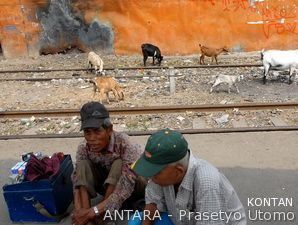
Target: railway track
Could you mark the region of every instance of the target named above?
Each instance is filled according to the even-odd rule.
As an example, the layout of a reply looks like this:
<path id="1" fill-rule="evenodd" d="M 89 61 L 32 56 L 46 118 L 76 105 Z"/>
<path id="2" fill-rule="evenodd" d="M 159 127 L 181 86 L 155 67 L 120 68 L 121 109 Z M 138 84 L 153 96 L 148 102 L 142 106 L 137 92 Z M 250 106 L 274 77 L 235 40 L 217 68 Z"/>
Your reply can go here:
<path id="1" fill-rule="evenodd" d="M 164 66 L 156 67 L 158 66 L 138 67 L 117 67 L 119 68 L 111 67 L 105 68 L 103 69 L 109 71 L 114 70 L 141 70 L 170 69 L 182 69 L 203 68 L 219 68 L 240 67 L 259 67 L 263 65 L 259 64 L 222 64 L 220 65 L 203 65 L 183 66 Z M 55 72 L 76 71 L 92 71 L 92 69 L 80 68 L 76 68 L 72 69 L 52 69 L 24 70 L 0 70 L 0 74 L 7 73 L 38 73 Z"/>
<path id="2" fill-rule="evenodd" d="M 36 82 L 42 82 L 56 80 L 61 80 L 78 79 L 78 78 L 85 79 L 91 79 L 95 77 L 96 76 L 73 76 L 71 77 L 57 77 L 39 78 L 0 78 L 0 82 L 9 81 L 19 81 Z M 128 75 L 130 76 L 113 76 L 114 78 L 119 79 L 144 79 L 142 78 L 147 77 L 149 76 L 144 76 L 138 75 L 134 76 Z M 162 77 L 159 75 L 150 75 L 151 79 L 153 77 Z M 173 77 L 180 77 L 183 75 L 176 75 Z"/>
<path id="3" fill-rule="evenodd" d="M 175 106 L 163 106 L 132 108 L 110 108 L 109 111 L 111 115 L 140 115 L 151 114 L 174 113 L 188 112 L 190 111 L 205 112 L 234 110 L 236 108 L 239 110 L 263 110 L 278 109 L 293 109 L 298 108 L 298 102 L 289 102 L 287 103 L 257 103 L 235 104 L 229 104 L 225 105 L 221 104 L 215 105 L 197 105 Z M 263 127 L 250 127 L 218 128 L 194 129 L 179 130 L 184 134 L 197 134 L 220 133 L 261 132 L 292 131 L 298 131 L 298 126 L 267 126 Z M 79 110 L 75 109 L 60 110 L 41 110 L 19 111 L 10 111 L 0 112 L 0 118 L 11 118 L 40 117 L 67 117 L 79 115 Z M 40 139 L 63 138 L 75 138 L 82 137 L 82 133 L 70 133 L 66 134 L 48 134 L 26 135 L 6 135 L 0 136 L 0 140 L 21 139 Z M 140 136 L 149 135 L 156 131 L 149 130 L 151 131 L 127 131 L 128 135 L 133 136 Z"/>
<path id="4" fill-rule="evenodd" d="M 292 109 L 298 107 L 298 102 L 288 102 L 286 103 L 261 103 L 229 104 L 215 104 L 193 105 L 178 105 L 162 106 L 140 107 L 113 108 L 108 108 L 111 115 L 139 115 L 150 114 L 173 113 L 178 113 L 191 111 L 194 112 L 204 112 L 221 111 L 232 110 L 236 108 L 240 110 L 259 110 L 282 109 Z M 10 111 L 0 111 L 0 118 L 12 118 L 37 117 L 64 117 L 79 116 L 79 109 L 51 109 L 49 110 L 32 110 Z"/>
<path id="5" fill-rule="evenodd" d="M 289 102 L 287 103 L 257 103 L 235 104 L 191 105 L 181 105 L 145 107 L 112 108 L 108 109 L 111 115 L 140 115 L 151 114 L 174 113 L 181 113 L 190 111 L 195 112 L 202 112 L 223 111 L 232 110 L 236 108 L 240 110 L 259 110 L 282 109 L 293 109 L 298 107 L 298 102 Z M 230 128 L 218 128 L 196 129 L 179 130 L 182 134 L 197 134 L 220 133 L 258 132 L 294 131 L 298 131 L 298 126 L 280 126 L 278 127 L 270 126 L 264 127 L 252 127 Z M 52 109 L 50 110 L 34 110 L 12 111 L 4 111 L 0 112 L 0 118 L 11 118 L 40 117 L 64 117 L 79 116 L 79 109 Z M 227 68 L 242 67 L 259 67 L 263 65 L 259 64 L 223 64 L 221 65 L 205 65 L 183 66 L 164 66 L 158 67 L 154 66 L 148 67 L 132 67 L 110 68 L 105 68 L 106 71 L 125 70 L 157 70 L 164 69 L 168 70 L 173 69 Z M 82 133 L 71 133 L 67 134 L 52 134 L 30 135 L 10 135 L 0 136 L 0 140 L 19 139 L 39 139 L 62 138 L 72 138 L 83 137 Z M 90 71 L 90 69 L 80 68 L 76 68 L 72 69 L 49 69 L 27 70 L 0 70 L 0 74 L 35 73 L 63 72 Z M 67 79 L 78 78 L 87 79 L 91 76 L 78 76 L 47 78 L 0 78 L 0 81 L 49 81 L 55 79 Z M 149 135 L 156 131 L 127 131 L 126 133 L 131 136 L 138 136 Z M 115 78 L 142 78 L 145 76 L 117 76 Z"/>
<path id="6" fill-rule="evenodd" d="M 133 67 L 111 68 L 105 68 L 105 70 L 113 71 L 114 70 L 141 70 L 170 69 L 180 69 L 203 68 L 222 68 L 245 67 L 259 67 L 263 65 L 257 64 L 225 64 L 223 65 L 210 65 L 188 66 L 182 66 L 172 67 L 168 66 L 164 67 Z M 21 77 L 15 78 L 3 77 L 5 78 L 0 78 L 0 82 L 11 81 L 17 81 L 38 82 L 44 82 L 53 80 L 58 79 L 58 80 L 79 79 L 77 78 L 85 79 L 89 79 L 95 77 L 93 76 L 82 76 L 78 74 L 75 74 L 75 75 L 63 77 L 48 77 L 32 78 L 26 77 L 28 78 Z M 83 71 L 87 72 L 87 71 L 91 72 L 91 70 L 89 69 L 78 68 L 76 69 L 56 69 L 34 70 L 1 70 L 0 72 L 0 76 L 1 74 L 12 73 L 38 73 L 71 71 L 69 72 Z M 115 78 L 118 79 L 124 78 L 127 79 L 141 79 L 145 77 L 145 76 L 140 75 L 132 76 L 131 75 L 127 76 L 116 75 Z M 150 77 L 160 77 L 160 75 L 150 75 Z M 174 77 L 179 77 L 178 75 L 174 75 Z"/>
<path id="7" fill-rule="evenodd" d="M 192 129 L 178 130 L 183 134 L 201 134 L 222 133 L 236 133 L 259 132 L 280 132 L 282 131 L 287 132 L 294 131 L 298 131 L 298 126 L 282 126 L 278 127 L 255 127 L 233 128 L 219 128 L 197 129 Z M 65 138 L 76 138 L 83 137 L 83 133 L 71 133 L 69 134 L 49 134 L 27 135 L 6 135 L 0 136 L 0 140 L 4 140 L 25 139 L 42 139 Z M 141 136 L 150 135 L 157 131 L 128 131 L 124 133 L 126 133 L 130 136 Z"/>

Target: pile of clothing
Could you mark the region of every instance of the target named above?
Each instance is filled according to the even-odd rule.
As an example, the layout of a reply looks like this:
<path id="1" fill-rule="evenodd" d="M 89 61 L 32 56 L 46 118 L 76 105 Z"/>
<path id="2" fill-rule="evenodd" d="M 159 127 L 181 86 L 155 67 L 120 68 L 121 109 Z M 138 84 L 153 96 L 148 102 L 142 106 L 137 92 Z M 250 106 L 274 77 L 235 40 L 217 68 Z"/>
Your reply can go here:
<path id="1" fill-rule="evenodd" d="M 51 157 L 45 156 L 47 157 L 39 158 L 34 155 L 35 154 L 30 154 L 30 155 L 27 166 L 26 165 L 25 180 L 28 181 L 34 181 L 42 179 L 50 179 L 56 175 L 59 170 L 60 166 L 60 165 L 64 159 L 64 154 L 61 152 L 57 153 L 54 153 Z"/>

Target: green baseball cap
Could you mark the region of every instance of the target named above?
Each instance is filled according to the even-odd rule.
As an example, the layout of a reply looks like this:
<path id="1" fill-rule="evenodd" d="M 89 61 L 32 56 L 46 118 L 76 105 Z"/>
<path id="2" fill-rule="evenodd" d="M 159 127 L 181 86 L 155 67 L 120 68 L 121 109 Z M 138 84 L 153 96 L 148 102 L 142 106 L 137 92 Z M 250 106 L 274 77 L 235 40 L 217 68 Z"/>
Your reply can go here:
<path id="1" fill-rule="evenodd" d="M 168 129 L 158 131 L 150 136 L 145 147 L 145 151 L 137 161 L 132 165 L 132 169 L 139 175 L 145 177 L 151 177 L 157 174 L 169 164 L 178 161 L 183 158 L 186 154 L 188 150 L 188 143 L 184 138 L 181 133 Z"/>

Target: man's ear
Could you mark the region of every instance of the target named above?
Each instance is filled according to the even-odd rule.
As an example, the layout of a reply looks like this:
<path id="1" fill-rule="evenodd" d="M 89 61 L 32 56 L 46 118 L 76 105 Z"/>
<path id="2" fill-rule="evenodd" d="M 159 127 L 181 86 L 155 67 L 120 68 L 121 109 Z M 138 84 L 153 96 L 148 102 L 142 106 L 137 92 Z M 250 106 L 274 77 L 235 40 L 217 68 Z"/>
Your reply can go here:
<path id="1" fill-rule="evenodd" d="M 106 129 L 109 136 L 111 136 L 111 135 L 113 131 L 113 125 L 110 126 Z"/>
<path id="2" fill-rule="evenodd" d="M 175 167 L 179 173 L 180 174 L 184 174 L 186 171 L 186 169 L 181 165 L 179 164 L 175 166 Z"/>

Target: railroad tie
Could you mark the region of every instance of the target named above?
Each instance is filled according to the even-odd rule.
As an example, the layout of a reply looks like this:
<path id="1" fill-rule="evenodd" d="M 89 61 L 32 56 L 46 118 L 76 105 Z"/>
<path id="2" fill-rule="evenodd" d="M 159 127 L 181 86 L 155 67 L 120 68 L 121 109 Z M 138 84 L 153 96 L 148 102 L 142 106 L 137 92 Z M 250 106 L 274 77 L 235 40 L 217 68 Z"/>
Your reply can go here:
<path id="1" fill-rule="evenodd" d="M 193 129 L 204 129 L 208 127 L 205 121 L 206 120 L 204 120 L 201 118 L 195 118 L 193 121 Z"/>
<path id="2" fill-rule="evenodd" d="M 275 127 L 282 126 L 288 126 L 288 125 L 285 121 L 278 117 L 271 117 L 270 119 L 273 124 Z"/>
<path id="3" fill-rule="evenodd" d="M 239 120 L 232 120 L 232 126 L 235 128 L 248 127 L 248 125 L 245 119 L 241 119 Z"/>

